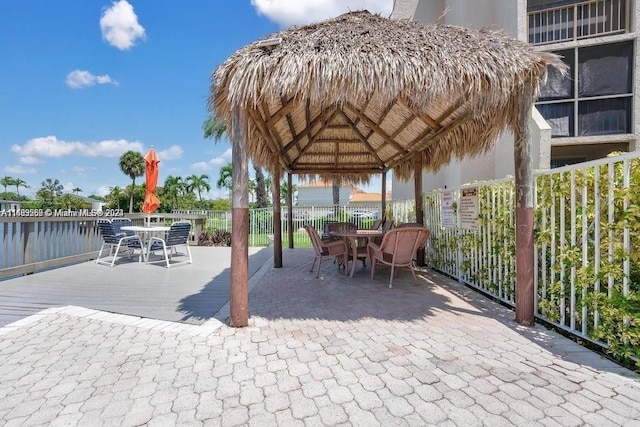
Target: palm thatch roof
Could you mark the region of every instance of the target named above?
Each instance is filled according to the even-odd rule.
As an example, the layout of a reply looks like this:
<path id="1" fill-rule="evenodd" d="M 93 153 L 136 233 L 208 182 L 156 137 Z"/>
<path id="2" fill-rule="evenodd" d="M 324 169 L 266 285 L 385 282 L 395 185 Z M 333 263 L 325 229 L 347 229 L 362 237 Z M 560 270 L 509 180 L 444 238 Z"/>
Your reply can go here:
<path id="1" fill-rule="evenodd" d="M 288 29 L 243 47 L 228 58 L 213 74 L 209 104 L 210 110 L 231 129 L 232 108 L 236 106 L 247 121 L 248 151 L 253 161 L 272 170 L 279 168 L 301 175 L 317 175 L 328 179 L 361 180 L 369 175 L 393 169 L 395 175 L 406 179 L 413 174 L 414 156 L 421 155 L 425 169 L 436 170 L 452 160 L 488 150 L 503 130 L 515 127 L 518 117 L 518 97 L 526 84 L 531 84 L 536 92 L 548 66 L 564 67 L 556 55 L 539 51 L 498 31 L 488 29 L 472 30 L 454 26 L 426 25 L 407 20 L 393 20 L 359 10 L 316 24 Z"/>

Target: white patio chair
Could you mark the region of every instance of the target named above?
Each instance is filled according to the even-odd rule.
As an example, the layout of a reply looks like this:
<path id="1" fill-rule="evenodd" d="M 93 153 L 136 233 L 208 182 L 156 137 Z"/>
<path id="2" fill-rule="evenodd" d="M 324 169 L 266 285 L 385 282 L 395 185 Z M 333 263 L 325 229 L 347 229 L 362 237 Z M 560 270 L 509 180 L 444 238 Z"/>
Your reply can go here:
<path id="1" fill-rule="evenodd" d="M 146 258 L 146 263 L 156 263 L 165 262 L 167 268 L 180 265 L 193 263 L 189 245 L 189 238 L 192 224 L 188 221 L 179 221 L 173 223 L 167 233 L 165 238 L 157 237 L 153 237 L 149 240 Z M 173 256 L 185 256 L 185 254 L 177 252 L 177 247 L 184 246 L 186 252 L 187 260 L 171 264 L 171 260 Z M 160 260 L 148 261 L 153 252 L 163 250 L 163 256 Z"/>
<path id="2" fill-rule="evenodd" d="M 136 249 L 140 250 L 138 258 L 139 263 L 143 258 L 144 245 L 138 235 L 127 235 L 122 232 L 118 233 L 114 225 L 111 221 L 105 219 L 97 221 L 97 225 L 103 240 L 96 262 L 98 264 L 104 264 L 113 267 L 121 249 L 127 249 L 126 254 L 130 258 Z M 102 253 L 107 246 L 109 249 L 109 254 L 102 258 Z M 104 259 L 108 257 L 113 257 L 110 261 Z"/>

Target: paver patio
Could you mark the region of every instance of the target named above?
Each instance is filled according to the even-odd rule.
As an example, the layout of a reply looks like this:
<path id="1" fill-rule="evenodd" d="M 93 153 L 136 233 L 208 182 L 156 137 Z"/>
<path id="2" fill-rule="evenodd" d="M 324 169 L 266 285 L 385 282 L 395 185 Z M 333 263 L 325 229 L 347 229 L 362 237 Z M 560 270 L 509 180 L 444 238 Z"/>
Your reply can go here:
<path id="1" fill-rule="evenodd" d="M 433 272 L 423 273 L 417 287 L 408 272 L 401 273 L 391 290 L 387 288 L 388 270 L 381 269 L 375 281 L 368 280 L 368 269 L 357 270 L 354 279 L 337 272 L 333 263 L 323 265 L 320 280 L 308 271 L 312 257 L 309 249 L 284 250 L 284 268 L 274 270 L 269 260 L 251 279 L 250 307 L 251 327 L 233 330 L 214 318 L 198 326 L 115 314 L 81 308 L 52 308 L 0 329 L 0 424 L 11 425 L 246 425 L 438 425 L 461 426 L 484 425 L 640 425 L 640 386 L 637 375 L 543 327 L 523 328 L 515 325 L 511 311 Z M 227 318 L 227 305 L 215 317 Z"/>

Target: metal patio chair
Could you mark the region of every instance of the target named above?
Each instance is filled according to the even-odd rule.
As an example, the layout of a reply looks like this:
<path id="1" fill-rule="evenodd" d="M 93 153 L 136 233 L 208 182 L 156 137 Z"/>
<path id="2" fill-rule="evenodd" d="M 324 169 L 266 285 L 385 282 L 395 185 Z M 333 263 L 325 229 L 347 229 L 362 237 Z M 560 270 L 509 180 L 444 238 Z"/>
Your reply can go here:
<path id="1" fill-rule="evenodd" d="M 192 224 L 188 221 L 179 221 L 173 223 L 164 238 L 158 237 L 152 237 L 149 241 L 146 258 L 146 263 L 156 263 L 165 262 L 167 268 L 180 265 L 192 263 L 192 257 L 189 245 L 189 238 Z M 155 261 L 148 261 L 152 253 L 159 250 L 163 250 L 163 258 Z M 170 262 L 174 256 L 187 256 L 187 260 L 174 263 Z M 178 252 L 177 248 L 183 246 L 187 254 Z"/>
<path id="2" fill-rule="evenodd" d="M 425 246 L 430 234 L 430 230 L 423 227 L 403 227 L 393 229 L 386 232 L 380 244 L 370 243 L 367 247 L 369 256 L 371 260 L 371 279 L 374 279 L 377 264 L 381 263 L 391 267 L 389 286 L 391 288 L 396 269 L 402 267 L 408 267 L 412 274 L 417 284 L 417 278 L 415 272 L 414 258 L 418 249 Z"/>
<path id="3" fill-rule="evenodd" d="M 117 258 L 120 253 L 121 249 L 126 249 L 126 256 L 131 257 L 136 249 L 140 250 L 138 258 L 139 263 L 144 257 L 144 246 L 141 239 L 138 235 L 127 235 L 122 232 L 117 232 L 116 227 L 111 221 L 103 219 L 96 222 L 101 235 L 103 242 L 96 260 L 96 264 L 104 264 L 113 267 Z M 109 248 L 109 254 L 102 257 L 103 250 L 107 247 Z M 112 257 L 111 261 L 105 261 L 106 257 Z"/>
<path id="4" fill-rule="evenodd" d="M 120 218 L 115 218 L 111 219 L 112 224 L 113 224 L 116 231 L 116 233 L 123 233 L 128 236 L 130 236 L 135 235 L 135 232 L 131 231 L 121 230 L 121 227 L 126 226 L 131 226 L 132 222 L 130 218 L 127 218 L 124 217 Z"/>

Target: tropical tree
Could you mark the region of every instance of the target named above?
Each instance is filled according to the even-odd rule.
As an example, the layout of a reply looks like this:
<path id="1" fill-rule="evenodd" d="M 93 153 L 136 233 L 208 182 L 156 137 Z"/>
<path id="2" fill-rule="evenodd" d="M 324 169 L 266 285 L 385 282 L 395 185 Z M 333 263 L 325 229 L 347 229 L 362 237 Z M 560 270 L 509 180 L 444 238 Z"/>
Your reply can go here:
<path id="1" fill-rule="evenodd" d="M 43 199 L 47 201 L 52 201 L 61 196 L 64 188 L 62 184 L 56 179 L 47 178 L 47 179 L 41 182 L 41 188 L 39 192 Z"/>
<path id="2" fill-rule="evenodd" d="M 194 174 L 186 178 L 189 188 L 197 192 L 199 201 L 202 202 L 202 198 L 201 194 L 203 190 L 206 191 L 210 191 L 211 187 L 208 181 L 209 181 L 210 177 L 205 174 L 199 176 Z"/>
<path id="3" fill-rule="evenodd" d="M 226 124 L 219 119 L 214 117 L 213 115 L 209 115 L 203 124 L 203 130 L 204 138 L 209 139 L 214 139 L 214 142 L 218 143 L 227 132 Z"/>
<path id="4" fill-rule="evenodd" d="M 5 177 L 0 178 L 0 186 L 1 184 L 4 188 L 4 193 L 7 193 L 7 187 L 15 185 L 15 180 L 13 177 L 7 176 L 3 176 Z"/>
<path id="5" fill-rule="evenodd" d="M 18 196 L 19 198 L 20 194 L 19 193 L 19 189 L 20 187 L 29 188 L 29 185 L 27 185 L 26 181 L 23 180 L 19 178 L 15 178 L 13 182 L 13 186 L 14 184 L 16 188 L 16 193 Z"/>
<path id="6" fill-rule="evenodd" d="M 129 213 L 133 213 L 133 199 L 135 191 L 135 179 L 145 174 L 145 162 L 143 156 L 138 152 L 130 150 L 124 153 L 119 160 L 119 166 L 123 173 L 132 179 L 132 191 L 130 192 Z"/>
<path id="7" fill-rule="evenodd" d="M 163 193 L 170 197 L 172 201 L 173 208 L 178 208 L 178 198 L 180 195 L 185 193 L 186 187 L 185 183 L 181 177 L 171 176 L 171 175 L 166 178 L 163 188 Z"/>
<path id="8" fill-rule="evenodd" d="M 226 188 L 230 193 L 232 186 L 232 166 L 230 163 L 220 168 L 218 181 L 216 183 L 217 188 Z"/>
<path id="9" fill-rule="evenodd" d="M 218 143 L 227 132 L 227 128 L 224 122 L 210 114 L 210 116 L 204 121 L 203 128 L 204 137 L 208 139 L 213 139 L 215 143 Z M 262 169 L 254 164 L 255 178 L 255 194 L 257 207 L 262 208 L 267 207 L 269 203 L 265 181 L 265 177 Z M 228 186 L 229 190 L 232 186 Z M 219 185 L 218 188 L 222 188 Z"/>
<path id="10" fill-rule="evenodd" d="M 81 188 L 77 187 L 73 189 L 72 188 L 72 193 L 76 194 L 77 196 L 80 192 L 84 192 L 83 191 Z"/>
<path id="11" fill-rule="evenodd" d="M 281 184 L 281 202 L 285 204 L 287 203 L 288 193 L 289 195 L 289 190 L 288 183 L 284 180 Z M 292 184 L 291 191 L 292 195 L 294 195 L 297 190 L 297 186 L 293 185 Z"/>
<path id="12" fill-rule="evenodd" d="M 334 178 L 332 184 L 332 193 L 334 209 L 334 214 L 337 219 L 339 213 L 340 195 L 340 182 L 338 178 Z"/>
<path id="13" fill-rule="evenodd" d="M 120 209 L 120 203 L 122 195 L 122 189 L 118 186 L 113 186 L 115 187 L 110 187 L 110 192 L 108 196 L 109 202 L 112 207 L 115 200 L 115 205 L 118 210 Z"/>
<path id="14" fill-rule="evenodd" d="M 265 178 L 264 174 L 261 168 L 254 166 L 255 176 L 255 187 L 256 203 L 258 208 L 263 208 L 268 207 L 269 203 L 269 198 L 268 200 Z"/>

